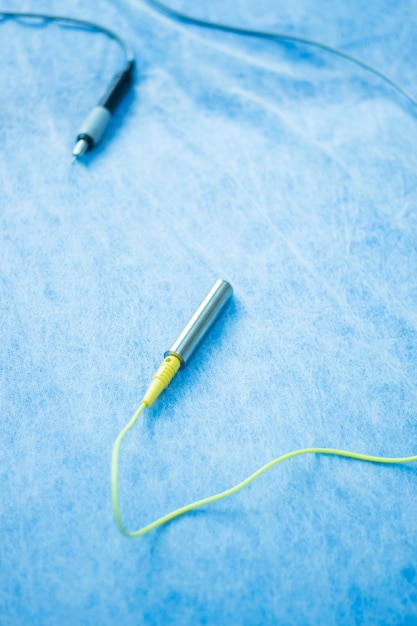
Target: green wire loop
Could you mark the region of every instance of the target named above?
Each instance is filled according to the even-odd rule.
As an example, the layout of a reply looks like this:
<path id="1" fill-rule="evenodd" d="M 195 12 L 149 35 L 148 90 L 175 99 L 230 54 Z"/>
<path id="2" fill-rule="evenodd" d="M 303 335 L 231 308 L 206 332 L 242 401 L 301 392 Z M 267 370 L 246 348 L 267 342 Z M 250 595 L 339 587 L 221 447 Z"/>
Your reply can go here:
<path id="1" fill-rule="evenodd" d="M 149 524 L 133 532 L 128 531 L 123 525 L 120 514 L 118 492 L 118 464 L 120 447 L 123 439 L 133 426 L 146 407 L 142 402 L 130 421 L 122 430 L 115 441 L 112 454 L 111 481 L 113 510 L 116 522 L 123 535 L 132 538 L 141 536 L 194 509 L 220 500 L 236 493 L 248 485 L 262 474 L 282 462 L 306 454 L 321 454 L 344 457 L 368 462 L 388 464 L 403 464 L 417 461 L 417 455 L 399 458 L 375 456 L 336 449 L 316 447 L 299 449 L 276 458 L 263 466 L 238 484 L 226 490 L 211 496 L 196 501 L 173 511 L 161 517 Z"/>

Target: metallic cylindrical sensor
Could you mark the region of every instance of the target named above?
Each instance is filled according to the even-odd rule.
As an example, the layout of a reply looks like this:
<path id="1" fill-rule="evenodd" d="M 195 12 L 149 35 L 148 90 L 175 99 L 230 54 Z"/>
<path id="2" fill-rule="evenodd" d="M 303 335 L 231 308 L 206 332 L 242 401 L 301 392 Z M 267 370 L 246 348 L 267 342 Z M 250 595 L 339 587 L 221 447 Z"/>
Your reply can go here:
<path id="1" fill-rule="evenodd" d="M 230 284 L 224 280 L 217 280 L 205 298 L 197 309 L 184 329 L 172 346 L 165 354 L 165 358 L 171 355 L 177 356 L 181 362 L 181 367 L 184 367 L 204 337 L 219 315 L 232 295 L 233 290 Z"/>

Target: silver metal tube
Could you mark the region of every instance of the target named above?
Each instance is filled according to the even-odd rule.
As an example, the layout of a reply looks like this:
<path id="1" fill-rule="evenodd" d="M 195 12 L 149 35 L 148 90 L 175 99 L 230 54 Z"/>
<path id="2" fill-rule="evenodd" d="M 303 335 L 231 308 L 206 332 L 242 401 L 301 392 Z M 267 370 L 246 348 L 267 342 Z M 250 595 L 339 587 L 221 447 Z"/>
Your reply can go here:
<path id="1" fill-rule="evenodd" d="M 169 351 L 165 352 L 165 357 L 172 355 L 177 356 L 181 361 L 181 367 L 185 366 L 192 355 L 223 309 L 233 292 L 231 285 L 226 280 L 217 280 L 205 298 L 197 309 L 184 329 L 171 347 Z"/>

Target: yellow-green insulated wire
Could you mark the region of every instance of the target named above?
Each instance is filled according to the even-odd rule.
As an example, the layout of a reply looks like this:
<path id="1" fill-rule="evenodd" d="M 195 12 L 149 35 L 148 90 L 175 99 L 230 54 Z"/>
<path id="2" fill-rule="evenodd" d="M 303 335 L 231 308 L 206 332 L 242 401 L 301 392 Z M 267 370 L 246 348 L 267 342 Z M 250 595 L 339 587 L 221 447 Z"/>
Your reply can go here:
<path id="1" fill-rule="evenodd" d="M 286 460 L 305 454 L 313 453 L 340 456 L 368 462 L 391 464 L 403 464 L 417 461 L 417 456 L 395 458 L 375 456 L 329 448 L 309 448 L 301 449 L 288 453 L 276 458 L 263 466 L 237 485 L 217 494 L 195 501 L 172 512 L 133 532 L 128 531 L 122 523 L 119 509 L 118 496 L 118 463 L 120 446 L 123 439 L 136 422 L 147 405 L 142 402 L 130 421 L 119 434 L 114 444 L 112 458 L 111 476 L 113 511 L 119 530 L 127 537 L 138 537 L 158 527 L 163 525 L 171 520 L 197 508 L 217 501 L 232 495 L 248 485 L 262 474 L 276 465 Z"/>

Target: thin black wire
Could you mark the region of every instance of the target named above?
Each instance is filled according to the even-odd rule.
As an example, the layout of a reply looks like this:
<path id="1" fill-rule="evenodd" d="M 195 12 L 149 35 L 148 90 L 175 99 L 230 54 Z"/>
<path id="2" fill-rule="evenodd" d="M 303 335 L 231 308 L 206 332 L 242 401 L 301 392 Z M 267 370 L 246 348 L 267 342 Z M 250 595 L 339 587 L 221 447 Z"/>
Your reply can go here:
<path id="1" fill-rule="evenodd" d="M 113 40 L 123 49 L 128 65 L 133 64 L 135 59 L 133 50 L 127 42 L 114 31 L 106 27 L 100 25 L 94 22 L 80 19 L 57 15 L 29 12 L 18 12 L 0 11 L 0 18 L 5 19 L 17 19 L 21 18 L 38 19 L 60 23 L 76 28 L 81 28 L 101 32 Z"/>
<path id="2" fill-rule="evenodd" d="M 171 8 L 158 0 L 142 0 L 155 10 L 171 19 L 183 23 L 203 28 L 242 36 L 275 41 L 286 41 L 318 48 L 332 54 L 340 57 L 375 75 L 389 85 L 403 96 L 413 105 L 417 107 L 417 100 L 407 92 L 397 83 L 382 72 L 359 59 L 341 50 L 315 40 L 300 36 L 277 32 L 272 32 L 243 28 L 235 26 L 206 20 L 194 17 L 180 12 Z"/>

